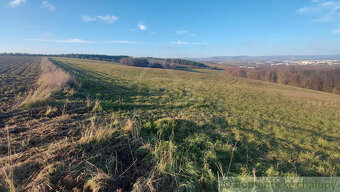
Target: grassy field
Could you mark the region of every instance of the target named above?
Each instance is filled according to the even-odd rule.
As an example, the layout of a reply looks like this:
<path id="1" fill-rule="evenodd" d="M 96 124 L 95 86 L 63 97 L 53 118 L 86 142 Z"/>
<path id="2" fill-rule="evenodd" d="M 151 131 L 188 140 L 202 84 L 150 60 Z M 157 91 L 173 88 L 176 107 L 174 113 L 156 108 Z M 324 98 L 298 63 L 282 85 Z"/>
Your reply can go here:
<path id="1" fill-rule="evenodd" d="M 55 190 L 68 191 L 74 190 L 133 191 L 217 191 L 217 178 L 223 176 L 247 175 L 258 176 L 340 176 L 340 95 L 234 77 L 223 76 L 221 71 L 202 69 L 194 71 L 184 71 L 133 67 L 115 63 L 67 58 L 50 58 L 53 63 L 68 73 L 72 78 L 67 85 L 52 94 L 47 100 L 29 103 L 6 116 L 2 117 L 5 126 L 2 128 L 0 164 L 7 168 L 3 172 L 4 188 L 16 188 L 20 190 L 39 189 L 43 191 Z M 24 120 L 19 120 L 24 118 L 24 114 L 31 114 Z M 16 131 L 26 128 L 26 132 Z M 18 120 L 13 122 L 13 116 Z"/>

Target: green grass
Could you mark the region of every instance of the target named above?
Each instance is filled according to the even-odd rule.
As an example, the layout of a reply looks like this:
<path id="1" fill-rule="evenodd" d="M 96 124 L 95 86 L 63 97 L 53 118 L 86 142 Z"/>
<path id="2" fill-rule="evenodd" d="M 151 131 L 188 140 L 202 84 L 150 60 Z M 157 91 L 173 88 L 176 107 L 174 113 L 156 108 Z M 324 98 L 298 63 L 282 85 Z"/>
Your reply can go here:
<path id="1" fill-rule="evenodd" d="M 82 86 L 78 93 L 80 98 L 88 97 L 99 100 L 103 111 L 107 113 L 115 112 L 127 117 L 138 117 L 142 124 L 140 135 L 144 143 L 139 149 L 148 151 L 149 161 L 154 163 L 155 169 L 161 179 L 155 186 L 162 190 L 169 189 L 198 190 L 205 190 L 216 189 L 217 173 L 227 175 L 253 175 L 254 169 L 256 176 L 339 176 L 340 138 L 340 96 L 332 94 L 275 84 L 231 77 L 227 77 L 207 71 L 203 73 L 188 72 L 169 70 L 131 67 L 118 64 L 73 59 L 55 58 L 55 63 L 70 72 Z"/>
<path id="2" fill-rule="evenodd" d="M 217 190 L 217 176 L 251 175 L 262 176 L 339 176 L 340 144 L 340 95 L 234 77 L 226 77 L 215 71 L 208 70 L 190 71 L 169 70 L 133 67 L 114 63 L 65 58 L 52 58 L 55 64 L 70 73 L 80 87 L 72 95 L 67 97 L 68 103 L 86 103 L 92 101 L 89 113 L 100 115 L 106 123 L 103 130 L 90 132 L 93 137 L 83 140 L 77 149 L 91 158 L 89 162 L 104 172 L 99 175 L 83 179 L 95 184 L 98 178 L 105 178 L 108 184 L 113 181 L 107 178 L 123 179 L 116 175 L 113 166 L 115 154 L 109 152 L 119 149 L 123 142 L 125 151 L 117 156 L 130 158 L 120 171 L 121 174 L 130 173 L 134 186 L 128 189 L 145 189 L 163 191 L 208 191 Z M 113 119 L 130 119 L 124 123 L 110 122 L 111 113 L 118 117 Z M 74 169 L 83 170 L 90 165 L 77 164 Z M 55 99 L 64 100 L 66 95 L 55 95 Z M 99 158 L 104 156 L 109 159 Z M 142 173 L 138 172 L 142 168 Z"/>

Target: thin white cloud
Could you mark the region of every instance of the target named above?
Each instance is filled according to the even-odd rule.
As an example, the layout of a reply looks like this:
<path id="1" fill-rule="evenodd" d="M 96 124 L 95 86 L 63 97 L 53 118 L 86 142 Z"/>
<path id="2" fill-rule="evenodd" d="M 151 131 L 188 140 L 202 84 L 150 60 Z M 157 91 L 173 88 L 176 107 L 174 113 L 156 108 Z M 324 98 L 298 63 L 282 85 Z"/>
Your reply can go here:
<path id="1" fill-rule="evenodd" d="M 85 44 L 94 43 L 96 42 L 81 39 L 75 38 L 71 39 L 61 39 L 57 40 L 49 39 L 28 39 L 28 41 L 37 42 L 45 42 L 60 43 L 81 43 Z"/>
<path id="2" fill-rule="evenodd" d="M 58 40 L 57 42 L 66 43 L 93 43 L 95 42 L 91 41 L 80 39 L 75 38 L 73 39 Z"/>
<path id="3" fill-rule="evenodd" d="M 50 10 L 53 11 L 56 9 L 54 5 L 47 1 L 43 1 L 41 4 L 42 7 Z"/>
<path id="4" fill-rule="evenodd" d="M 185 35 L 195 36 L 195 34 L 188 32 L 190 31 L 184 30 L 177 30 L 176 33 L 178 35 L 182 35 L 187 34 Z"/>
<path id="5" fill-rule="evenodd" d="M 143 31 L 147 30 L 147 26 L 143 23 L 141 22 L 140 21 L 137 25 L 138 28 Z"/>
<path id="6" fill-rule="evenodd" d="M 134 41 L 120 40 L 116 40 L 114 41 L 110 41 L 111 43 L 118 44 L 139 44 L 139 42 Z"/>
<path id="7" fill-rule="evenodd" d="M 134 41 L 122 40 L 104 41 L 91 41 L 77 38 L 74 38 L 70 39 L 27 39 L 28 41 L 37 42 L 44 42 L 61 43 L 71 43 L 86 44 L 101 43 L 105 43 L 122 44 L 140 44 L 140 42 Z"/>
<path id="8" fill-rule="evenodd" d="M 333 34 L 340 34 L 340 28 L 336 29 L 335 29 L 330 32 Z"/>
<path id="9" fill-rule="evenodd" d="M 308 15 L 312 15 L 316 17 L 317 18 L 313 21 L 324 22 L 328 22 L 333 21 L 340 17 L 340 1 L 332 1 L 316 0 L 312 0 L 312 5 L 301 8 L 297 10 L 298 13 Z"/>
<path id="10" fill-rule="evenodd" d="M 85 15 L 83 16 L 82 17 L 83 21 L 88 22 L 92 21 L 96 21 L 97 19 L 94 17 L 89 16 Z"/>
<path id="11" fill-rule="evenodd" d="M 111 24 L 118 20 L 119 18 L 117 16 L 111 15 L 106 15 L 104 16 L 97 16 L 97 18 L 103 21 Z"/>
<path id="12" fill-rule="evenodd" d="M 11 7 L 15 7 L 23 3 L 25 3 L 26 0 L 13 0 L 8 3 Z"/>
<path id="13" fill-rule="evenodd" d="M 170 42 L 170 44 L 183 45 L 209 45 L 207 43 L 203 43 L 197 42 L 190 43 L 186 41 L 183 41 L 180 40 L 176 41 Z"/>
<path id="14" fill-rule="evenodd" d="M 83 21 L 88 22 L 90 22 L 100 20 L 108 23 L 111 24 L 118 20 L 120 18 L 114 15 L 110 15 L 96 16 L 94 17 L 86 15 L 82 15 L 84 16 L 81 16 Z"/>
<path id="15" fill-rule="evenodd" d="M 177 40 L 179 41 L 171 42 L 169 43 L 173 44 L 184 45 L 188 45 L 189 43 L 185 41 Z"/>

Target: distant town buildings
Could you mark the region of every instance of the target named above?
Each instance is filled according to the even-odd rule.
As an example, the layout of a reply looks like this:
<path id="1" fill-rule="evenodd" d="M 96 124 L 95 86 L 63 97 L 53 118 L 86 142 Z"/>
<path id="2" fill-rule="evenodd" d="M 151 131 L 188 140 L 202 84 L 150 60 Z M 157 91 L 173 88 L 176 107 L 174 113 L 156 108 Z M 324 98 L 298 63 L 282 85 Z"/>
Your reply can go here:
<path id="1" fill-rule="evenodd" d="M 245 68 L 253 68 L 259 66 L 275 66 L 294 65 L 313 65 L 317 66 L 330 65 L 340 65 L 340 60 L 251 60 L 253 61 L 248 61 L 247 64 L 243 65 L 241 65 L 238 67 Z"/>

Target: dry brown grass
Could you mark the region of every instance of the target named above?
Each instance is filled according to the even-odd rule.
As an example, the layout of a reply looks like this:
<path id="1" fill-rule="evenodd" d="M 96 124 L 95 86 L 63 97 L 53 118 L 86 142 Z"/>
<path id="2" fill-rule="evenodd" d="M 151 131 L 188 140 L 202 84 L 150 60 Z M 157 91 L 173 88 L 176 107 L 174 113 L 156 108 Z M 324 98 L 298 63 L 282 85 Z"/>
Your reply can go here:
<path id="1" fill-rule="evenodd" d="M 60 89 L 69 82 L 71 78 L 69 74 L 65 72 L 61 69 L 55 66 L 48 58 L 44 57 L 41 61 L 41 67 L 42 73 L 38 81 L 39 87 L 33 92 L 27 96 L 23 103 L 24 104 L 26 104 L 38 101 L 43 101 L 47 99 L 51 94 Z"/>
<path id="2" fill-rule="evenodd" d="M 1 167 L 0 174 L 1 181 L 0 184 L 0 190 L 2 190 L 2 187 L 10 192 L 15 192 L 16 190 L 16 189 L 13 179 L 13 170 L 11 169 L 5 169 L 5 167 L 3 167 L 2 169 Z"/>
<path id="3" fill-rule="evenodd" d="M 6 126 L 7 139 L 8 155 L 7 157 L 5 166 L 0 169 L 0 191 L 3 186 L 5 190 L 6 189 L 11 192 L 15 192 L 16 190 L 16 189 L 13 178 L 13 167 L 9 166 L 12 162 L 11 155 L 11 144 L 9 132 L 9 128 L 10 127 Z"/>

